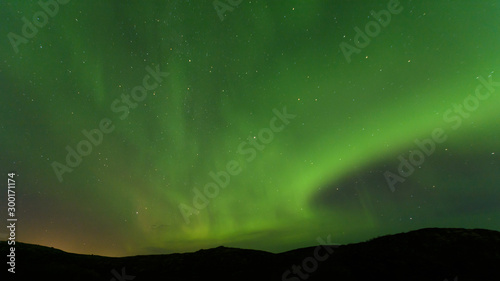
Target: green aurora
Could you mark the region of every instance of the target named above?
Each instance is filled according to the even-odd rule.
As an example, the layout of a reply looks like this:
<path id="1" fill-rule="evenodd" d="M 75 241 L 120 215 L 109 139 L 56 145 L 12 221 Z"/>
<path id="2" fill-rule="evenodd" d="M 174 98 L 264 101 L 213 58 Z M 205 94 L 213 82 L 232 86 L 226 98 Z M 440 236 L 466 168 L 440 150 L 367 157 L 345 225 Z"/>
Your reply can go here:
<path id="1" fill-rule="evenodd" d="M 71 252 L 117 256 L 194 251 L 221 245 L 277 252 L 316 244 L 317 237 L 330 237 L 331 243 L 342 244 L 362 241 L 382 235 L 429 227 L 461 227 L 500 230 L 500 189 L 499 138 L 500 74 L 499 1 L 399 1 L 400 12 L 393 14 L 363 48 L 356 48 L 356 27 L 363 31 L 374 18 L 369 12 L 387 10 L 389 1 L 243 1 L 235 6 L 215 6 L 213 1 L 60 1 L 57 11 L 29 38 L 23 37 L 24 16 L 29 22 L 43 7 L 36 1 L 1 0 L 0 7 L 1 23 L 0 74 L 2 173 L 17 172 L 17 240 L 59 248 Z M 68 147 L 76 150 L 80 141 L 92 141 L 81 131 L 94 132 L 92 149 L 74 168 L 67 164 Z M 418 150 L 425 156 L 408 178 L 399 175 L 400 155 L 406 159 Z M 431 139 L 436 128 L 445 135 L 428 156 L 415 142 Z M 235 171 L 224 188 L 209 173 L 226 174 L 229 166 Z M 129 97 L 146 79 L 149 88 L 139 101 Z M 203 195 L 206 184 L 218 185 L 214 198 Z M 400 179 L 391 191 L 387 178 L 388 171 Z M 342 42 L 357 50 L 347 56 L 341 47 Z M 99 142 L 99 134 L 91 130 L 107 128 Z M 0 194 L 1 206 L 6 202 L 6 189 Z M 216 9 L 229 8 L 220 19 Z M 1 207 L 0 214 L 6 219 L 7 208 Z"/>

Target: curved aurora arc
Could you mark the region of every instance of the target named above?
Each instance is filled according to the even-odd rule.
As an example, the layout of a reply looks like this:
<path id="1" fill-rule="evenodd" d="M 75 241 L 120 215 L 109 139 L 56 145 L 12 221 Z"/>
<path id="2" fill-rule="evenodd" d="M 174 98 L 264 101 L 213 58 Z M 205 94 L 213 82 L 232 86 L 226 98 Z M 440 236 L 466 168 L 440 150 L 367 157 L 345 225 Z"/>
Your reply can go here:
<path id="1" fill-rule="evenodd" d="M 499 81 L 498 28 L 491 23 L 499 9 L 489 1 L 473 6 L 436 3 L 410 4 L 401 0 L 404 10 L 359 54 L 354 54 L 348 64 L 337 46 L 354 35 L 353 27 L 366 25 L 368 12 L 385 8 L 387 0 L 361 8 L 318 1 L 302 5 L 241 4 L 221 22 L 212 7 L 197 7 L 192 3 L 124 5 L 111 16 L 106 11 L 116 10 L 117 3 L 68 3 L 15 55 L 8 41 L 2 43 L 2 60 L 9 66 L 2 71 L 3 104 L 11 105 L 2 113 L 8 138 L 1 138 L 8 149 L 5 169 L 18 171 L 25 189 L 20 195 L 23 226 L 17 233 L 20 241 L 56 247 L 67 251 L 117 256 L 191 251 L 220 245 L 278 251 L 316 244 L 316 238 L 330 235 L 335 243 L 358 242 L 377 236 L 425 227 L 479 227 L 499 230 L 498 197 L 498 112 L 500 89 L 478 105 L 455 131 L 443 118 L 444 113 L 475 93 L 479 76 Z M 418 148 L 413 141 L 429 138 L 435 128 L 443 128 L 448 138 L 392 193 L 383 172 L 397 172 L 398 157 Z M 65 161 L 67 145 L 74 147 L 83 138 L 81 131 L 97 128 L 102 117 L 111 119 L 115 127 L 72 172 L 63 174 L 64 182 L 58 182 L 50 163 Z M 206 184 L 213 181 L 208 172 L 224 171 L 232 159 L 241 164 L 241 173 L 230 177 L 230 183 L 186 224 L 178 204 L 192 205 L 194 187 L 201 191 Z M 109 105 L 143 81 L 146 66 L 158 66 L 170 75 L 122 121 Z M 255 158 L 247 162 L 249 154 L 238 153 L 239 145 L 269 126 L 274 110 L 284 109 L 295 117 L 260 150 L 255 149 Z M 2 29 L 4 35 L 23 27 L 15 11 L 30 15 L 40 9 L 34 4 L 19 4 L 2 9 L 3 18 L 11 18 Z M 100 34 L 101 26 L 109 26 L 109 33 Z M 462 10 L 467 11 L 467 23 L 460 16 Z"/>

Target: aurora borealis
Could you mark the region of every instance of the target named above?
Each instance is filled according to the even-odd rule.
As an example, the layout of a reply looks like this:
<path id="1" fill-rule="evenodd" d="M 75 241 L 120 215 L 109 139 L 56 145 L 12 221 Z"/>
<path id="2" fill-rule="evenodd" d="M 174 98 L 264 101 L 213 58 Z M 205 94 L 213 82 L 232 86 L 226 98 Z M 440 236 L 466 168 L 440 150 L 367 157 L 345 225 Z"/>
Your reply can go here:
<path id="1" fill-rule="evenodd" d="M 79 253 L 118 256 L 195 251 L 220 245 L 278 252 L 317 244 L 317 238 L 331 235 L 332 243 L 340 244 L 363 241 L 378 236 L 429 227 L 461 227 L 500 230 L 499 149 L 500 64 L 499 1 L 398 1 L 402 10 L 348 61 L 340 47 L 343 42 L 355 47 L 356 28 L 362 31 L 374 17 L 369 13 L 387 9 L 390 0 L 364 1 L 243 1 L 224 13 L 222 21 L 212 1 L 93 1 L 59 1 L 44 25 L 22 41 L 24 24 L 43 8 L 37 1 L 0 0 L 0 104 L 1 174 L 7 182 L 7 172 L 16 171 L 17 240 Z M 398 174 L 399 161 L 419 149 L 418 142 L 432 137 L 436 128 L 446 135 L 405 180 L 389 188 L 385 173 Z M 7 217 L 7 184 L 0 191 L 2 219 Z M 80 152 L 88 154 L 68 166 L 67 155 Z M 69 168 L 59 176 L 54 167 L 56 162 Z M 222 172 L 230 177 L 224 186 Z M 214 196 L 204 195 L 206 185 Z"/>

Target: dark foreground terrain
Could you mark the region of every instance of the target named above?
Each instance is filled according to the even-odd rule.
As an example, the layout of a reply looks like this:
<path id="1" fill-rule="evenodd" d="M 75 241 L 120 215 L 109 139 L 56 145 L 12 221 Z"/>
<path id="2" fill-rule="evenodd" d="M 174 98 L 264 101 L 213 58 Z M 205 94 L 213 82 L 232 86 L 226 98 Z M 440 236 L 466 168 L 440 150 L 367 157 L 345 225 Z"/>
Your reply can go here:
<path id="1" fill-rule="evenodd" d="M 44 280 L 83 280 L 87 281 L 100 280 L 112 281 L 169 280 L 278 280 L 298 281 L 303 280 L 421 280 L 431 281 L 500 280 L 500 232 L 480 229 L 442 229 L 432 228 L 376 238 L 366 242 L 341 246 L 310 247 L 277 254 L 260 251 L 221 247 L 189 253 L 115 258 L 74 254 L 51 248 L 23 243 L 16 243 L 16 274 L 8 273 L 5 262 L 3 271 L 0 280 Z M 1 255 L 7 260 L 8 246 L 3 240 L 0 244 Z"/>

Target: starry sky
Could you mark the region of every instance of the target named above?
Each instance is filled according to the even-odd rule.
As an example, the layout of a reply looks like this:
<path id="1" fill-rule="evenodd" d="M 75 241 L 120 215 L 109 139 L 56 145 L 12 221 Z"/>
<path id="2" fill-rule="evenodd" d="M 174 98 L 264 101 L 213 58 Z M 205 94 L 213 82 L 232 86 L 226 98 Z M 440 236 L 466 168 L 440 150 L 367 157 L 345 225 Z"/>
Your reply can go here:
<path id="1" fill-rule="evenodd" d="M 429 227 L 461 227 L 500 230 L 499 108 L 500 104 L 499 1 L 413 1 L 409 0 L 345 1 L 195 1 L 43 0 L 43 7 L 36 1 L 0 0 L 0 148 L 0 171 L 6 182 L 7 172 L 16 172 L 16 240 L 53 247 L 71 252 L 112 256 L 185 252 L 222 245 L 278 252 L 317 244 L 317 238 L 330 236 L 333 244 L 360 242 L 378 236 Z M 0 193 L 0 216 L 7 222 L 7 183 Z"/>

